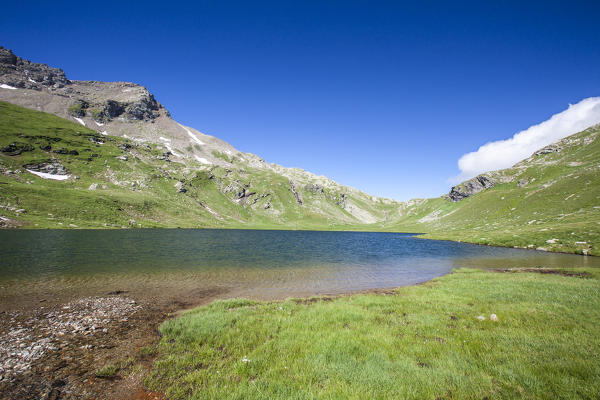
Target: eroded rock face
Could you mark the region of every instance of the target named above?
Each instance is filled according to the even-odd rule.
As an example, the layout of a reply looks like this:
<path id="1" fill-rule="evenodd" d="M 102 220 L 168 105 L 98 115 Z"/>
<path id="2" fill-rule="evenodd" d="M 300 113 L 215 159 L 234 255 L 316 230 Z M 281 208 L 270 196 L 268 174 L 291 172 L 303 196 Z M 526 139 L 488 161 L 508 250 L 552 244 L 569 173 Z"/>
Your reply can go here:
<path id="1" fill-rule="evenodd" d="M 70 83 L 62 69 L 49 67 L 48 65 L 30 62 L 14 55 L 11 50 L 0 47 L 0 82 L 18 88 L 22 88 L 40 90 L 44 87 L 62 88 Z"/>
<path id="2" fill-rule="evenodd" d="M 45 92 L 59 96 L 61 100 L 68 99 L 73 99 L 66 107 L 66 114 L 78 118 L 90 116 L 97 122 L 107 122 L 117 118 L 121 118 L 126 121 L 152 121 L 162 114 L 171 117 L 168 113 L 145 87 L 126 82 L 69 81 L 62 69 L 50 67 L 44 64 L 34 63 L 14 55 L 11 50 L 0 47 L 0 83 L 18 89 L 31 89 Z"/>
<path id="3" fill-rule="evenodd" d="M 322 194 L 324 193 L 324 189 L 323 186 L 316 184 L 309 184 L 304 186 L 305 190 L 311 192 L 315 194 Z"/>
<path id="4" fill-rule="evenodd" d="M 144 120 L 153 119 L 159 116 L 158 112 L 161 108 L 159 103 L 155 100 L 153 94 L 149 94 L 143 97 L 138 101 L 129 105 L 126 109 L 126 114 L 129 120 Z"/>
<path id="5" fill-rule="evenodd" d="M 34 171 L 46 173 L 54 175 L 68 175 L 69 173 L 65 166 L 61 164 L 56 160 L 51 160 L 53 161 L 39 163 L 35 164 L 29 164 L 24 166 L 26 169 Z"/>
<path id="6" fill-rule="evenodd" d="M 534 155 L 536 156 L 553 153 L 555 152 L 559 152 L 562 150 L 562 146 L 558 143 L 553 143 L 535 152 Z"/>
<path id="7" fill-rule="evenodd" d="M 456 186 L 452 187 L 450 192 L 448 196 L 453 202 L 456 202 L 480 192 L 495 186 L 498 182 L 497 180 L 487 175 L 483 174 L 466 181 Z"/>

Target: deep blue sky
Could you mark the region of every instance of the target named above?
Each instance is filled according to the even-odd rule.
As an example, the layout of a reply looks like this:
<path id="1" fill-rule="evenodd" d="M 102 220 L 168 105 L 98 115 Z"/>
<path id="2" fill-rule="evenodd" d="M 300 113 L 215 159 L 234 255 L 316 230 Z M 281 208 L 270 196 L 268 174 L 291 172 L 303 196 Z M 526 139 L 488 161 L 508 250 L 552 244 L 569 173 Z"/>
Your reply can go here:
<path id="1" fill-rule="evenodd" d="M 256 153 L 269 162 L 300 167 L 377 195 L 400 199 L 438 196 L 449 190 L 448 178 L 458 173 L 457 158 L 489 141 L 506 138 L 586 97 L 600 95 L 600 1 L 462 2 L 402 2 L 310 1 L 260 2 L 199 1 L 194 4 L 173 1 L 117 2 L 11 2 L 4 5 L 0 28 L 0 44 L 25 58 L 63 68 L 71 80 L 131 81 L 145 85 L 179 122 L 227 141 L 240 150 Z"/>

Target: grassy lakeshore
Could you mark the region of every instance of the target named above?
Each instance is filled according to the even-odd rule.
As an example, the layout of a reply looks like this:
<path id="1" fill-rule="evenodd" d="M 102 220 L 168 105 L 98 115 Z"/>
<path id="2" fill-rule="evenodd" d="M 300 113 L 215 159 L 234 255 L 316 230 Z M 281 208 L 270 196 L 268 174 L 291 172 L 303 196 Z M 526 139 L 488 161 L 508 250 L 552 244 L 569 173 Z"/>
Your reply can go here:
<path id="1" fill-rule="evenodd" d="M 192 310 L 161 325 L 162 338 L 153 370 L 146 380 L 148 388 L 163 392 L 170 398 L 178 399 L 357 398 L 467 399 L 558 398 L 599 398 L 600 372 L 600 272 L 592 269 L 553 271 L 565 274 L 518 271 L 503 272 L 460 269 L 451 274 L 417 286 L 402 288 L 382 294 L 370 294 L 273 302 L 260 302 L 238 299 L 221 301 Z M 498 315 L 498 322 L 489 320 L 492 313 Z"/>

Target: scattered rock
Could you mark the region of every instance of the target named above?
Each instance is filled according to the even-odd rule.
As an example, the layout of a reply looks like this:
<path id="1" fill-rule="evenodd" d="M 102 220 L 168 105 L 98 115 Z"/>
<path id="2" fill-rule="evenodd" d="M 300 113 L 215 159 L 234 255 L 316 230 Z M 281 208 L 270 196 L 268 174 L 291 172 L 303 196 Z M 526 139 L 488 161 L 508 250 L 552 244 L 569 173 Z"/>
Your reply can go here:
<path id="1" fill-rule="evenodd" d="M 173 154 L 169 151 L 166 152 L 161 154 L 162 155 L 157 156 L 157 159 L 160 160 L 170 162 L 169 156 Z"/>
<path id="2" fill-rule="evenodd" d="M 92 183 L 88 188 L 88 190 L 92 190 L 92 191 L 97 189 L 98 185 L 97 183 Z"/>
<path id="3" fill-rule="evenodd" d="M 7 153 L 7 155 L 12 156 L 20 155 L 21 153 L 34 150 L 33 146 L 27 143 L 14 142 L 3 148 L 0 148 L 0 152 Z"/>
<path id="4" fill-rule="evenodd" d="M 105 140 L 100 137 L 91 136 L 87 139 L 92 143 L 101 145 L 105 143 Z"/>
<path id="5" fill-rule="evenodd" d="M 486 174 L 483 174 L 476 177 L 466 181 L 456 186 L 452 187 L 450 192 L 448 196 L 452 202 L 456 202 L 490 188 L 495 186 L 498 182 L 497 180 Z"/>
<path id="6" fill-rule="evenodd" d="M 177 193 L 186 193 L 187 191 L 187 189 L 185 187 L 184 182 L 180 181 L 177 181 L 174 185 L 177 190 Z"/>
<path id="7" fill-rule="evenodd" d="M 296 190 L 295 184 L 293 180 L 290 179 L 289 182 L 291 189 L 292 192 L 298 204 L 302 206 L 303 204 L 303 202 L 298 193 Z"/>
<path id="8" fill-rule="evenodd" d="M 557 143 L 553 143 L 535 152 L 534 155 L 537 156 L 548 154 L 555 152 L 559 152 L 562 150 L 562 146 Z"/>
<path id="9" fill-rule="evenodd" d="M 482 315 L 481 315 L 476 318 L 480 321 L 484 321 L 486 318 Z"/>
<path id="10" fill-rule="evenodd" d="M 28 164 L 23 167 L 26 169 L 39 172 L 46 173 L 54 175 L 68 175 L 69 173 L 65 166 L 61 164 L 56 160 L 50 160 L 52 161 L 33 164 Z"/>
<path id="11" fill-rule="evenodd" d="M 13 378 L 30 370 L 33 363 L 49 352 L 64 346 L 65 340 L 71 341 L 78 336 L 90 335 L 97 327 L 119 319 L 123 319 L 138 311 L 140 307 L 131 299 L 120 297 L 90 297 L 75 301 L 63 306 L 57 306 L 53 310 L 39 309 L 37 315 L 9 329 L 0 338 L 0 352 L 3 356 L 0 362 L 0 373 L 5 378 Z M 35 332 L 44 332 L 43 337 L 33 333 Z M 12 318 L 17 318 L 20 313 L 13 313 Z"/>
<path id="12" fill-rule="evenodd" d="M 308 184 L 304 186 L 304 188 L 305 190 L 311 192 L 315 194 L 323 194 L 324 192 L 324 188 L 321 186 L 317 184 Z"/>
<path id="13" fill-rule="evenodd" d="M 490 320 L 496 322 L 498 321 L 498 318 L 496 314 L 491 314 L 490 316 Z"/>

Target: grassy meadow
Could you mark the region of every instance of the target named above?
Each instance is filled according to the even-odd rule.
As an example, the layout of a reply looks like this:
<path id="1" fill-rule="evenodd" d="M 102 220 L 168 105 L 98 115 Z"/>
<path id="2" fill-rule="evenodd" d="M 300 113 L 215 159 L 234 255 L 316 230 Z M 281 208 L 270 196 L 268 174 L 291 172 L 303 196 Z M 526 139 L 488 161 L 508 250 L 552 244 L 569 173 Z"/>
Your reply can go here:
<path id="1" fill-rule="evenodd" d="M 187 312 L 162 324 L 160 331 L 162 336 L 153 370 L 146 380 L 148 389 L 164 392 L 171 399 L 512 399 L 598 399 L 600 395 L 600 272 L 583 269 L 560 271 L 566 275 L 529 272 L 502 272 L 462 269 L 420 285 L 377 294 L 362 294 L 332 298 L 292 299 L 280 302 L 260 302 L 238 299 L 220 301 Z M 497 314 L 497 322 L 490 319 L 490 314 Z"/>

